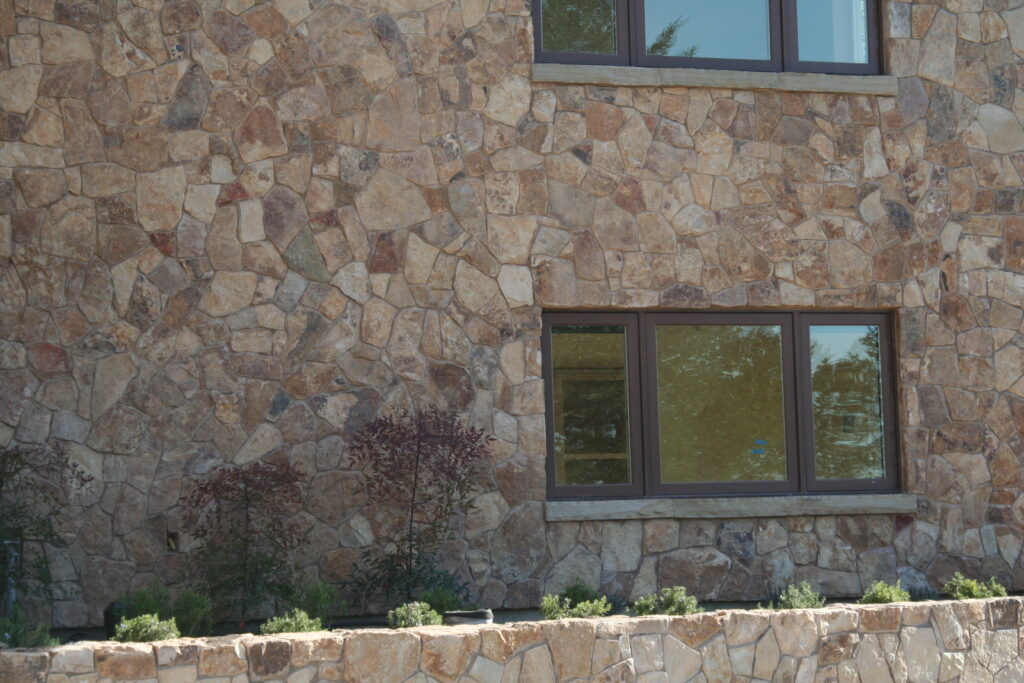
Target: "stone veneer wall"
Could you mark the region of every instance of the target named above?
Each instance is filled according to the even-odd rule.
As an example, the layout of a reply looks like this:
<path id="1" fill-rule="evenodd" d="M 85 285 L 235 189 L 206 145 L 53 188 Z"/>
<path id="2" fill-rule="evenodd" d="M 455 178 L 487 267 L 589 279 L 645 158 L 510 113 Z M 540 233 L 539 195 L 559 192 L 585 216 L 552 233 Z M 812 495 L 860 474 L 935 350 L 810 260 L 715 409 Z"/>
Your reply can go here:
<path id="1" fill-rule="evenodd" d="M 377 412 L 427 404 L 455 410 L 498 437 L 473 512 L 444 554 L 485 606 L 529 606 L 576 574 L 625 598 L 668 584 L 686 583 L 702 598 L 758 599 L 789 580 L 808 579 L 832 595 L 857 595 L 875 577 L 936 585 L 957 569 L 1024 587 L 1022 552 L 1024 424 L 1024 128 L 1024 0 L 884 1 L 887 72 L 900 77 L 898 98 L 717 89 L 559 86 L 531 82 L 532 31 L 527 4 L 518 0 L 0 0 L 0 442 L 58 440 L 96 477 L 77 509 L 62 520 L 69 547 L 53 551 L 56 625 L 98 624 L 103 606 L 130 585 L 184 580 L 188 554 L 167 551 L 166 534 L 180 530 L 178 496 L 190 478 L 220 464 L 288 457 L 308 473 L 298 561 L 305 577 L 341 582 L 390 518 L 367 503 L 360 475 L 347 469 L 342 436 Z M 915 515 L 850 515 L 749 520 L 544 523 L 544 428 L 538 325 L 542 308 L 629 308 L 892 309 L 897 319 L 903 482 L 921 501 Z"/>
<path id="2" fill-rule="evenodd" d="M 845 605 L 818 610 L 712 612 L 688 617 L 666 617 L 582 619 L 497 626 L 428 627 L 398 631 L 377 630 L 167 641 L 148 644 L 78 643 L 44 651 L 0 651 L 0 679 L 20 682 L 84 680 L 156 680 L 183 683 L 199 680 L 349 681 L 353 683 L 412 681 L 514 682 L 545 683 L 573 680 L 626 682 L 831 681 L 854 683 L 977 681 L 1013 682 L 1024 679 L 1020 598 L 987 601 L 916 603 L 874 606 Z"/>

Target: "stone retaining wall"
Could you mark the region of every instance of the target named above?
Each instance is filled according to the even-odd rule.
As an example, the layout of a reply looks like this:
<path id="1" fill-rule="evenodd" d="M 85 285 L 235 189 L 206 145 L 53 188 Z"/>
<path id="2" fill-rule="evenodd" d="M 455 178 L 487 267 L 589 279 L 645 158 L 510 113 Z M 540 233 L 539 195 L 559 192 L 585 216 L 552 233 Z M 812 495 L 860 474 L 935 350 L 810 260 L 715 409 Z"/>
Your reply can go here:
<path id="1" fill-rule="evenodd" d="M 608 681 L 714 681 L 753 680 L 868 682 L 901 681 L 1024 681 L 1024 660 L 1021 656 L 1021 597 L 983 601 L 915 603 L 871 606 L 841 605 L 819 610 L 713 612 L 687 617 L 605 618 L 502 625 L 324 632 L 276 637 L 235 637 L 171 641 L 149 644 L 79 643 L 43 651 L 0 652 L 0 681 L 31 681 L 120 680 L 157 679 L 162 682 L 269 680 L 304 682 L 316 680 L 389 683 L 397 681 L 528 681 L 532 683 L 577 680 Z"/>

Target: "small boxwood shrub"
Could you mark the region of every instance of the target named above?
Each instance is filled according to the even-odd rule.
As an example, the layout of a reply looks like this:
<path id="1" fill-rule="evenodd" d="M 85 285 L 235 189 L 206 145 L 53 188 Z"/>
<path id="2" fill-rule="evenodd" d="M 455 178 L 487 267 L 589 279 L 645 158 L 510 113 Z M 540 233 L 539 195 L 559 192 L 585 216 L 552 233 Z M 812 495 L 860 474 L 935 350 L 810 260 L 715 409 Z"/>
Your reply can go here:
<path id="1" fill-rule="evenodd" d="M 825 603 L 825 598 L 815 590 L 808 582 L 804 581 L 799 584 L 790 584 L 780 593 L 776 601 L 772 601 L 764 606 L 758 605 L 759 608 L 770 609 L 810 609 L 823 607 Z"/>
<path id="2" fill-rule="evenodd" d="M 174 619 L 161 620 L 157 614 L 144 614 L 131 618 L 123 618 L 115 628 L 114 640 L 121 642 L 147 642 L 180 638 L 180 633 Z"/>
<path id="3" fill-rule="evenodd" d="M 559 595 L 550 594 L 543 596 L 539 611 L 546 620 L 581 617 L 592 617 L 603 616 L 611 611 L 612 607 L 607 598 L 598 591 L 588 585 L 577 576 L 570 583 Z"/>
<path id="4" fill-rule="evenodd" d="M 641 597 L 635 603 L 631 611 L 635 616 L 658 615 L 664 615 L 681 616 L 703 612 L 696 598 L 688 594 L 684 586 L 675 586 L 663 588 L 660 592 Z"/>
<path id="5" fill-rule="evenodd" d="M 289 612 L 283 615 L 272 618 L 263 623 L 260 630 L 261 634 L 268 635 L 272 634 L 310 632 L 324 630 L 320 618 L 310 617 L 303 609 L 295 608 Z"/>
<path id="6" fill-rule="evenodd" d="M 944 585 L 943 590 L 951 597 L 958 600 L 1004 597 L 1008 595 L 1006 588 L 993 577 L 986 581 L 982 582 L 963 576 L 960 572 L 956 572 L 952 578 Z"/>
<path id="7" fill-rule="evenodd" d="M 604 616 L 612 610 L 612 606 L 604 595 L 595 600 L 591 600 L 573 604 L 570 599 L 558 595 L 548 594 L 543 597 L 540 607 L 540 612 L 545 619 L 552 620 L 570 618 L 584 618 Z"/>
<path id="8" fill-rule="evenodd" d="M 858 602 L 860 604 L 879 604 L 910 601 L 911 597 L 910 593 L 902 588 L 901 582 L 898 579 L 895 585 L 889 584 L 880 580 L 874 582 Z"/>
<path id="9" fill-rule="evenodd" d="M 434 610 L 425 602 L 409 602 L 387 612 L 387 625 L 393 629 L 442 624 L 442 616 Z"/>

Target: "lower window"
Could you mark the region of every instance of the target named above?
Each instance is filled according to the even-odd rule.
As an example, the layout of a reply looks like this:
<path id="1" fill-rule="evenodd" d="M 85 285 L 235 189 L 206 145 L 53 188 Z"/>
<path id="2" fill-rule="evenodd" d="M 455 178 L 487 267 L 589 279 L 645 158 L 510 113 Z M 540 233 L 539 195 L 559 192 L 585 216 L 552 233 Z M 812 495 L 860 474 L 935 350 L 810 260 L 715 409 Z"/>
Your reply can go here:
<path id="1" fill-rule="evenodd" d="M 894 490 L 898 489 L 890 318 L 884 313 L 638 313 L 549 313 L 544 316 L 544 358 L 548 412 L 548 487 L 550 497 L 738 494 Z"/>

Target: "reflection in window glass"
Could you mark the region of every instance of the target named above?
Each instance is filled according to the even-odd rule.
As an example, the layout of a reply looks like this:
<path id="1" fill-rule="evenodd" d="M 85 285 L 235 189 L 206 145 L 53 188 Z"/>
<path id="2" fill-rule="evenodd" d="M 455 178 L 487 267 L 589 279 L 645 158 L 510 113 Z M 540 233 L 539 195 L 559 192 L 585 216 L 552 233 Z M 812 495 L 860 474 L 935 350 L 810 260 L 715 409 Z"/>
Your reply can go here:
<path id="1" fill-rule="evenodd" d="M 705 0 L 645 0 L 644 5 L 645 37 L 647 54 L 660 56 L 760 60 L 770 60 L 769 0 L 716 0 L 712 3 Z"/>
<path id="2" fill-rule="evenodd" d="M 556 485 L 607 484 L 626 484 L 630 482 L 628 399 L 625 326 L 570 326 L 552 326 L 551 333 L 554 406 L 554 440 Z"/>
<path id="3" fill-rule="evenodd" d="M 815 459 L 817 479 L 861 479 L 880 478 L 884 476 L 883 424 L 881 402 L 880 331 L 877 325 L 823 325 L 810 327 Z"/>
<path id="4" fill-rule="evenodd" d="M 657 402 L 660 427 L 661 480 L 665 483 L 744 481 L 775 481 L 787 479 L 782 364 L 782 332 L 779 326 L 755 325 L 663 325 L 656 330 L 658 386 Z"/>
<path id="5" fill-rule="evenodd" d="M 799 59 L 803 61 L 818 62 L 867 64 L 868 60 L 867 0 L 797 0 L 798 47 Z"/>
<path id="6" fill-rule="evenodd" d="M 616 35 L 617 21 L 615 0 L 541 0 L 542 50 L 553 52 L 595 54 L 617 54 Z"/>

